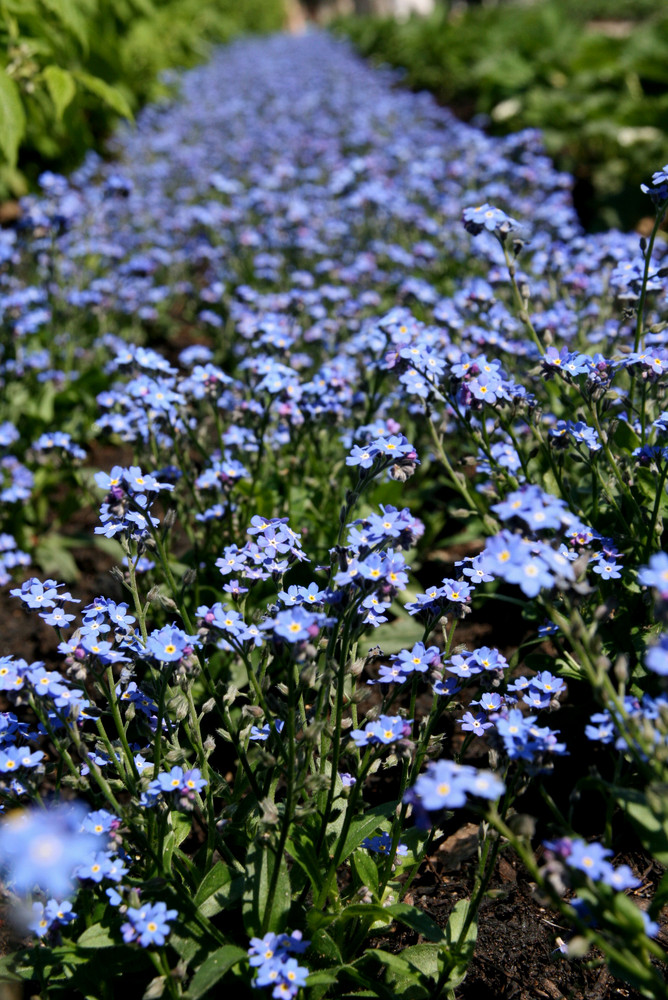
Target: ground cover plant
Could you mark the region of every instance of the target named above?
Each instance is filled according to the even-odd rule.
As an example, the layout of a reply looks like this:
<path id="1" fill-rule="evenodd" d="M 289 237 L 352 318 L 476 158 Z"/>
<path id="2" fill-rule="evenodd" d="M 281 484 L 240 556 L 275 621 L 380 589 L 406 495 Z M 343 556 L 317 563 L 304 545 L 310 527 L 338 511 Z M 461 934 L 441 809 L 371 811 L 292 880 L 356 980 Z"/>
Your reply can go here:
<path id="1" fill-rule="evenodd" d="M 64 170 L 79 165 L 87 149 L 100 148 L 120 116 L 128 119 L 145 103 L 169 92 L 164 74 L 171 69 L 188 67 L 203 59 L 212 43 L 221 43 L 244 31 L 277 31 L 283 26 L 284 12 L 282 0 L 244 0 L 243 5 L 224 0 L 192 3 L 188 0 L 5 0 L 0 9 L 0 116 L 0 200 L 26 193 L 45 167 Z"/>
<path id="2" fill-rule="evenodd" d="M 668 36 L 665 6 L 654 2 L 575 3 L 549 0 L 528 4 L 511 2 L 489 5 L 438 4 L 433 15 L 401 23 L 392 18 L 362 17 L 341 18 L 336 25 L 366 56 L 404 70 L 406 82 L 415 89 L 428 89 L 460 116 L 482 122 L 491 134 L 508 134 L 527 127 L 541 127 L 548 152 L 560 169 L 574 173 L 576 207 L 587 229 L 633 228 L 647 212 L 639 190 L 649 163 L 664 163 L 668 157 L 664 124 L 668 102 L 667 54 Z"/>
<path id="3" fill-rule="evenodd" d="M 108 998 L 122 990 L 139 997 L 208 997 L 225 984 L 241 997 L 464 997 L 483 907 L 503 904 L 495 868 L 520 864 L 554 930 L 555 963 L 568 961 L 583 981 L 597 962 L 642 997 L 665 997 L 662 910 L 668 894 L 666 579 L 666 251 L 659 225 L 668 201 L 668 170 L 649 167 L 645 194 L 657 220 L 649 239 L 613 231 L 591 236 L 581 231 L 570 200 L 570 177 L 554 169 L 535 130 L 495 140 L 456 120 L 429 97 L 397 89 L 395 76 L 363 66 L 341 43 L 315 34 L 237 43 L 184 77 L 178 101 L 148 108 L 115 138 L 110 164 L 92 155 L 69 179 L 46 173 L 15 229 L 2 229 L 2 608 L 17 645 L 0 658 L 3 899 L 16 929 L 0 977 L 25 983 L 32 996 Z M 438 848 L 472 827 L 475 853 L 465 894 L 437 919 L 414 890 Z M 495 645 L 473 639 L 497 608 L 502 615 Z M 618 854 L 630 841 L 647 864 L 635 871 Z"/>

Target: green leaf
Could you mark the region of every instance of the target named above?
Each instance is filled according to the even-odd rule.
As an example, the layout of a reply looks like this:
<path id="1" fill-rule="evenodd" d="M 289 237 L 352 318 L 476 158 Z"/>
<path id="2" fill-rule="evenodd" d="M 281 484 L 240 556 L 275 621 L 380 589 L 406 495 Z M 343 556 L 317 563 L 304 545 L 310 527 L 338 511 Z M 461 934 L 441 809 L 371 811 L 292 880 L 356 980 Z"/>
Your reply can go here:
<path id="1" fill-rule="evenodd" d="M 396 803 L 391 802 L 377 806 L 370 810 L 353 818 L 351 822 L 340 859 L 341 862 L 345 861 L 366 837 L 374 833 L 382 820 L 390 816 L 396 808 Z"/>
<path id="2" fill-rule="evenodd" d="M 315 933 L 311 935 L 311 947 L 324 956 L 337 962 L 342 964 L 343 960 L 340 950 L 338 946 L 331 936 L 323 929 L 319 929 Z"/>
<path id="3" fill-rule="evenodd" d="M 129 119 L 133 119 L 133 112 L 126 98 L 119 89 L 110 85 L 100 78 L 79 70 L 76 70 L 73 75 L 83 86 L 114 111 L 122 117 Z"/>
<path id="4" fill-rule="evenodd" d="M 55 65 L 50 65 L 44 69 L 43 74 L 49 93 L 55 107 L 57 121 L 61 120 L 66 109 L 76 94 L 76 84 L 70 72 Z"/>
<path id="5" fill-rule="evenodd" d="M 293 836 L 287 840 L 286 845 L 287 851 L 308 877 L 314 892 L 319 893 L 323 885 L 323 871 L 310 838 L 305 830 L 298 828 L 293 831 Z"/>
<path id="6" fill-rule="evenodd" d="M 32 970 L 16 971 L 12 968 L 16 963 L 17 955 L 11 954 L 0 958 L 0 983 L 11 982 L 19 982 L 23 979 L 27 979 L 31 978 Z M 22 968 L 19 964 L 18 969 Z"/>
<path id="7" fill-rule="evenodd" d="M 88 41 L 89 29 L 86 18 L 81 9 L 81 5 L 72 0 L 41 0 L 42 4 L 56 16 L 71 35 L 77 40 L 84 52 L 88 52 Z"/>
<path id="8" fill-rule="evenodd" d="M 347 905 L 341 913 L 337 915 L 332 924 L 342 924 L 347 922 L 352 919 L 363 918 L 370 919 L 372 923 L 381 923 L 385 926 L 391 924 L 392 918 L 388 913 L 386 908 L 377 904 L 367 903 L 355 903 Z"/>
<path id="9" fill-rule="evenodd" d="M 172 857 L 175 849 L 186 839 L 190 831 L 192 823 L 192 819 L 191 815 L 175 811 L 168 813 L 168 831 L 165 840 L 163 850 L 166 865 L 170 867 Z"/>
<path id="10" fill-rule="evenodd" d="M 192 818 L 191 814 L 174 811 L 170 813 L 172 828 L 174 832 L 174 841 L 176 848 L 185 840 L 191 831 L 192 823 Z"/>
<path id="11" fill-rule="evenodd" d="M 403 959 L 408 962 L 429 980 L 437 980 L 439 976 L 440 972 L 439 958 L 442 954 L 442 948 L 435 944 L 420 944 L 404 949 L 401 954 Z"/>
<path id="12" fill-rule="evenodd" d="M 445 931 L 445 938 L 450 952 L 446 957 L 449 967 L 449 975 L 443 989 L 453 990 L 464 980 L 474 953 L 478 930 L 476 916 L 471 920 L 462 938 L 462 933 L 468 916 L 470 904 L 470 900 L 460 900 L 451 913 Z"/>
<path id="13" fill-rule="evenodd" d="M 441 942 L 445 936 L 444 931 L 423 911 L 406 903 L 396 903 L 385 908 L 393 917 L 413 929 L 432 942 Z"/>
<path id="14" fill-rule="evenodd" d="M 643 918 L 641 911 L 635 903 L 627 896 L 622 891 L 614 894 L 612 905 L 612 909 L 615 923 L 623 928 L 626 933 L 640 935 L 645 934 Z"/>
<path id="15" fill-rule="evenodd" d="M 205 877 L 198 888 L 194 902 L 203 916 L 210 917 L 216 914 L 240 898 L 243 892 L 244 880 L 242 875 L 235 875 L 229 867 L 221 861 L 217 863 Z"/>
<path id="16" fill-rule="evenodd" d="M 198 1000 L 202 997 L 237 963 L 247 958 L 247 952 L 243 949 L 233 945 L 225 945 L 214 952 L 199 966 L 194 975 L 186 994 L 188 1000 Z"/>
<path id="17" fill-rule="evenodd" d="M 181 935 L 175 932 L 171 932 L 169 939 L 170 945 L 176 952 L 185 964 L 187 965 L 194 959 L 201 947 L 201 942 L 197 940 L 193 937 L 185 933 Z"/>
<path id="18" fill-rule="evenodd" d="M 68 961 L 74 964 L 74 952 L 71 945 L 53 948 L 47 946 L 26 948 L 7 956 L 0 961 L 0 982 L 4 981 L 29 980 L 43 980 L 54 975 L 54 971 L 60 969 L 63 963 Z"/>
<path id="19" fill-rule="evenodd" d="M 108 928 L 104 927 L 99 922 L 86 929 L 77 940 L 76 944 L 79 948 L 92 949 L 99 949 L 117 946 L 120 943 L 118 939 L 112 938 Z"/>
<path id="20" fill-rule="evenodd" d="M 668 865 L 668 803 L 665 798 L 667 786 L 655 784 L 647 787 L 644 794 L 638 790 L 609 785 L 609 790 L 624 808 L 636 829 L 645 848 L 663 865 Z"/>
<path id="21" fill-rule="evenodd" d="M 438 961 L 438 948 L 434 945 L 420 945 L 405 950 L 399 955 L 395 955 L 375 949 L 371 955 L 382 962 L 387 968 L 387 980 L 392 989 L 393 995 L 400 1000 L 430 1000 L 433 996 L 433 985 L 439 974 Z M 431 952 L 423 952 L 418 949 L 430 948 Z M 407 952 L 415 952 L 408 958 Z"/>
<path id="22" fill-rule="evenodd" d="M 54 576 L 63 581 L 72 582 L 79 578 L 79 570 L 73 557 L 66 549 L 72 545 L 71 540 L 55 532 L 51 532 L 41 536 L 39 543 L 35 551 L 35 560 L 42 570 L 48 576 Z"/>
<path id="23" fill-rule="evenodd" d="M 0 121 L 3 125 L 0 129 L 0 149 L 10 167 L 16 167 L 19 145 L 24 136 L 26 127 L 26 118 L 19 90 L 16 84 L 6 73 L 4 69 L 0 69 Z"/>
<path id="24" fill-rule="evenodd" d="M 648 913 L 652 919 L 656 918 L 666 904 L 668 906 L 668 872 L 664 872 L 653 898 L 648 909 Z"/>
<path id="25" fill-rule="evenodd" d="M 379 645 L 386 654 L 397 653 L 404 648 L 411 648 L 416 640 L 416 621 L 403 612 L 392 621 L 382 625 L 373 630 L 373 643 Z"/>
<path id="26" fill-rule="evenodd" d="M 563 658 L 557 658 L 555 661 L 556 671 L 557 675 L 566 679 L 583 680 L 585 675 L 583 670 L 575 667 Z"/>
<path id="27" fill-rule="evenodd" d="M 308 987 L 311 987 L 323 985 L 334 985 L 337 981 L 337 976 L 336 971 L 322 970 L 309 974 L 306 982 Z"/>
<path id="28" fill-rule="evenodd" d="M 264 931 L 281 932 L 285 929 L 288 914 L 291 904 L 291 889 L 289 875 L 285 855 L 278 860 L 269 844 L 256 842 L 250 849 L 246 863 L 246 876 L 242 910 L 245 929 L 250 936 L 260 936 Z M 276 864 L 279 867 L 274 898 L 269 909 L 269 891 Z"/>
<path id="29" fill-rule="evenodd" d="M 361 848 L 353 853 L 352 858 L 352 864 L 360 885 L 368 887 L 374 895 L 378 896 L 379 888 L 379 875 L 378 866 L 375 861 L 365 849 Z"/>
<path id="30" fill-rule="evenodd" d="M 381 949 L 373 949 L 373 958 L 379 961 L 398 975 L 403 978 L 407 978 L 418 979 L 414 972 L 414 967 L 412 966 L 399 955 L 386 952 Z"/>

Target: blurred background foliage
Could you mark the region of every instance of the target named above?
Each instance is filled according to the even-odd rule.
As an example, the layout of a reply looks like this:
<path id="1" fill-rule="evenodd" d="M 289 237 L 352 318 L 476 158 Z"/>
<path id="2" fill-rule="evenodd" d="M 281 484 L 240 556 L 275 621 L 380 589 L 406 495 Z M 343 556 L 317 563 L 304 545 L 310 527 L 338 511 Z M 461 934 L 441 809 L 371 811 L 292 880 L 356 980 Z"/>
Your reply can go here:
<path id="1" fill-rule="evenodd" d="M 274 31 L 283 27 L 285 16 L 283 0 L 0 0 L 0 200 L 24 193 L 44 168 L 65 172 L 77 164 L 89 148 L 99 149 L 119 116 L 130 118 L 146 101 L 156 99 L 168 91 L 162 75 L 168 68 L 187 67 L 204 58 L 211 44 L 227 41 L 236 34 L 249 31 Z"/>
<path id="2" fill-rule="evenodd" d="M 349 17 L 336 19 L 334 29 L 350 38 L 363 55 L 405 70 L 405 82 L 415 89 L 428 89 L 462 118 L 475 121 L 492 134 L 504 134 L 528 127 L 541 128 L 548 151 L 558 167 L 576 176 L 575 202 L 585 227 L 592 230 L 615 226 L 628 229 L 641 225 L 648 205 L 638 186 L 668 160 L 668 4 L 663 0 L 542 0 L 475 5 L 441 2 L 428 18 L 413 17 L 403 22 L 391 18 Z"/>

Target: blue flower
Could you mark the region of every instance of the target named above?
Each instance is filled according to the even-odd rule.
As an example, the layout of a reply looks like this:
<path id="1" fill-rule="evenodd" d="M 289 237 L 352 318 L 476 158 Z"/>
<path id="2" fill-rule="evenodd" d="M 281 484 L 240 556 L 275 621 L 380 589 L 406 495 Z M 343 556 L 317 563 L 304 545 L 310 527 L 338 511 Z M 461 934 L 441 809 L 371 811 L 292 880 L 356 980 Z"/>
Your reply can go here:
<path id="1" fill-rule="evenodd" d="M 200 640 L 195 636 L 190 636 L 174 625 L 170 625 L 155 631 L 148 636 L 145 649 L 147 655 L 163 663 L 178 662 L 192 652 L 194 646 L 198 645 Z"/>
<path id="2" fill-rule="evenodd" d="M 387 831 L 380 834 L 365 838 L 362 842 L 361 847 L 376 853 L 387 855 L 392 847 L 392 837 Z M 402 857 L 408 855 L 408 848 L 404 843 L 398 842 L 396 850 L 396 856 Z"/>
<path id="3" fill-rule="evenodd" d="M 484 713 L 480 713 L 475 716 L 471 712 L 466 712 L 462 718 L 458 720 L 461 725 L 462 732 L 470 732 L 479 737 L 483 736 L 486 729 L 490 728 L 494 725 L 487 721 L 487 717 Z"/>
<path id="4" fill-rule="evenodd" d="M 668 633 L 663 633 L 659 638 L 658 642 L 647 650 L 644 661 L 646 668 L 661 676 L 668 676 Z"/>
<path id="5" fill-rule="evenodd" d="M 639 569 L 638 574 L 638 580 L 642 585 L 655 588 L 663 595 L 668 593 L 668 555 L 664 552 L 660 552 L 651 556 L 649 562 L 649 566 L 644 566 Z"/>
<path id="6" fill-rule="evenodd" d="M 398 716 L 392 717 L 381 714 L 378 719 L 367 723 L 363 730 L 352 730 L 349 735 L 357 747 L 364 747 L 370 745 L 386 745 L 402 738 L 410 733 L 410 721 Z"/>
<path id="7" fill-rule="evenodd" d="M 464 228 L 474 236 L 486 230 L 504 240 L 508 233 L 520 228 L 520 224 L 501 210 L 486 203 L 473 207 L 464 208 L 463 214 Z"/>
<path id="8" fill-rule="evenodd" d="M 505 790 L 505 784 L 490 771 L 482 771 L 468 765 L 459 765 L 447 759 L 429 763 L 426 771 L 420 775 L 414 785 L 406 794 L 404 800 L 414 805 L 418 810 L 426 813 L 446 809 L 458 808 L 465 805 L 469 796 L 493 800 L 499 798 Z"/>
<path id="9" fill-rule="evenodd" d="M 99 849 L 99 838 L 80 829 L 88 809 L 77 803 L 58 805 L 42 809 L 35 807 L 8 813 L 0 824 L 0 861 L 9 885 L 18 893 L 27 893 L 38 887 L 50 896 L 61 898 L 72 892 L 75 867 L 86 863 L 90 853 Z"/>
<path id="10" fill-rule="evenodd" d="M 168 924 L 178 916 L 178 911 L 174 909 L 168 909 L 164 901 L 153 904 L 148 903 L 138 908 L 128 908 L 126 915 L 128 921 L 121 926 L 124 943 L 135 942 L 145 948 L 154 945 L 163 945 L 172 930 Z"/>

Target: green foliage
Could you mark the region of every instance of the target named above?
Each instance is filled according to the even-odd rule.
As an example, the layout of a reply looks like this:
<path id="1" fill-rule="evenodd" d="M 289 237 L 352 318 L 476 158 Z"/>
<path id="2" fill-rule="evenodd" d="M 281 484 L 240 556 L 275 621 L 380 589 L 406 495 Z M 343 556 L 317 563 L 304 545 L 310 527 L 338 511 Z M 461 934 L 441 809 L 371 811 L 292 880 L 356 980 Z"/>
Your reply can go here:
<path id="1" fill-rule="evenodd" d="M 665 123 L 668 110 L 668 15 L 661 3 L 580 4 L 543 0 L 534 4 L 507 3 L 492 7 L 451 8 L 442 4 L 430 18 L 414 18 L 404 23 L 370 18 L 340 19 L 336 29 L 348 35 L 364 55 L 405 70 L 405 82 L 414 89 L 427 89 L 465 118 L 481 114 L 493 134 L 505 134 L 529 127 L 542 128 L 547 149 L 559 169 L 573 173 L 583 190 L 585 223 L 599 229 L 611 226 L 633 227 L 647 211 L 638 185 L 647 177 L 647 163 L 665 163 L 668 159 Z"/>
<path id="2" fill-rule="evenodd" d="M 32 0 L 7 0 L 0 9 L 0 199 L 22 193 L 44 168 L 66 170 L 77 164 L 89 148 L 98 148 L 118 118 L 130 119 L 145 102 L 168 93 L 160 77 L 167 68 L 190 66 L 205 57 L 211 44 L 224 42 L 240 32 L 278 30 L 284 22 L 283 0 L 244 0 L 243 5 L 227 0 Z"/>

